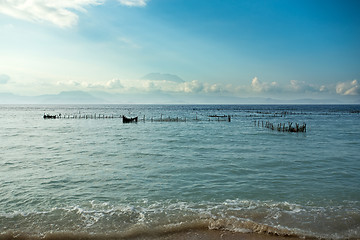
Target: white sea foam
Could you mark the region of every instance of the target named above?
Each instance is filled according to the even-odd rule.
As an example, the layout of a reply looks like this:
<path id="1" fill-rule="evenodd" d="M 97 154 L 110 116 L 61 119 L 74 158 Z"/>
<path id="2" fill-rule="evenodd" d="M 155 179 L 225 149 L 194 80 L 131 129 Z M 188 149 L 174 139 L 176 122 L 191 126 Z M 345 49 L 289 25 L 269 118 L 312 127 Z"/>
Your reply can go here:
<path id="1" fill-rule="evenodd" d="M 35 212 L 17 212 L 0 216 L 1 221 L 10 225 L 2 225 L 0 232 L 4 233 L 10 231 L 12 221 L 17 221 L 17 225 L 25 232 L 31 232 L 35 230 L 43 234 L 60 231 L 88 232 L 94 234 L 110 232 L 119 233 L 126 232 L 130 229 L 158 229 L 165 226 L 169 229 L 187 226 L 188 223 L 194 223 L 214 229 L 245 233 L 250 232 L 285 235 L 307 236 L 340 239 L 345 236 L 352 238 L 356 237 L 359 232 L 359 227 L 356 222 L 360 216 L 360 212 L 355 209 L 351 209 L 353 216 L 347 216 L 346 222 L 353 222 L 353 227 L 342 232 L 331 232 L 331 228 L 340 223 L 336 219 L 332 222 L 331 215 L 344 220 L 343 212 L 339 209 L 308 206 L 302 206 L 285 202 L 253 201 L 233 199 L 222 202 L 203 202 L 199 203 L 189 202 L 160 201 L 154 202 L 140 202 L 136 205 L 114 205 L 108 202 L 102 203 L 93 201 L 83 206 L 71 206 L 63 208 L 54 208 L 49 211 Z M 315 219 L 323 224 L 329 224 L 329 227 L 325 233 L 312 222 L 306 222 L 310 219 Z M 301 208 L 301 211 L 289 211 L 289 206 L 297 205 L 293 209 Z M 288 222 L 289 218 L 282 216 L 287 214 L 292 220 Z M 290 222 L 294 220 L 295 226 Z M 38 227 L 34 230 L 34 224 Z M 303 230 L 300 226 L 306 226 Z"/>

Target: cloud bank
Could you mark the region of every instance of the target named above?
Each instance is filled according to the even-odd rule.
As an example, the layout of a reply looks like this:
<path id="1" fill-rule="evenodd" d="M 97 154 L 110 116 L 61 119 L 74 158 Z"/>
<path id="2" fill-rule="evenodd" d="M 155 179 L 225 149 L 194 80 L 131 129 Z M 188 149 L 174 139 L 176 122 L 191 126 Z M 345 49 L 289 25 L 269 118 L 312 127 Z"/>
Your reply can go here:
<path id="1" fill-rule="evenodd" d="M 122 89 L 124 88 L 120 80 L 118 79 L 112 79 L 112 80 L 104 82 L 88 83 L 90 82 L 82 81 L 81 82 L 72 80 L 68 81 L 58 81 L 56 84 L 57 87 L 73 89 L 77 89 L 81 90 L 86 89 L 98 89 L 102 90 L 106 89 L 111 90 L 117 90 Z"/>
<path id="2" fill-rule="evenodd" d="M 68 28 L 77 24 L 79 17 L 76 12 L 86 12 L 86 7 L 104 4 L 105 0 L 0 0 L 0 13 L 19 19 L 37 23 L 49 22 L 62 28 Z M 118 0 L 120 4 L 133 7 L 142 7 L 146 6 L 148 0 Z"/>
<path id="3" fill-rule="evenodd" d="M 201 82 L 197 80 L 185 81 L 175 75 L 167 74 L 149 74 L 140 79 L 136 79 L 128 80 L 115 78 L 109 81 L 92 83 L 71 81 L 63 82 L 58 82 L 57 85 L 63 87 L 71 89 L 90 89 L 107 90 L 117 92 L 153 92 L 174 93 L 197 94 L 207 94 L 241 96 L 262 96 L 266 95 L 270 96 L 291 95 L 322 94 L 353 95 L 360 95 L 359 84 L 357 80 L 346 82 L 341 82 L 337 84 L 321 85 L 310 84 L 303 81 L 292 80 L 287 83 L 283 84 L 276 82 L 262 82 L 256 76 L 251 80 L 248 85 L 240 85 L 217 83 L 211 83 Z"/>
<path id="4" fill-rule="evenodd" d="M 97 90 L 106 90 L 118 92 L 153 92 L 176 93 L 191 93 L 195 94 L 202 93 L 212 93 L 229 92 L 231 88 L 221 84 L 212 84 L 199 82 L 198 80 L 195 80 L 187 82 L 179 82 L 168 80 L 160 80 L 138 79 L 127 80 L 115 78 L 105 82 L 99 82 L 91 83 L 84 81 L 58 81 L 55 86 L 64 89 L 71 89 L 84 90 L 88 89 Z"/>

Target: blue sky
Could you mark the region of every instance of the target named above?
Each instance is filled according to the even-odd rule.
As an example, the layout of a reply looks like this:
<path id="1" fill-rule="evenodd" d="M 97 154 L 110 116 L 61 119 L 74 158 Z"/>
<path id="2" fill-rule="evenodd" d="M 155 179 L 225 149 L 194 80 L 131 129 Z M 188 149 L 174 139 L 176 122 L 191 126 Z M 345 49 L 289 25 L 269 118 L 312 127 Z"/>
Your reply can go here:
<path id="1" fill-rule="evenodd" d="M 360 63 L 360 1 L 304 0 L 243 0 L 28 0 L 0 0 L 0 91 L 23 95 L 55 94 L 64 91 L 103 91 L 113 93 L 158 93 L 190 95 L 198 95 L 246 97 L 271 97 L 280 99 L 313 98 L 359 99 Z M 176 76 L 183 81 L 175 81 L 170 76 Z M 152 79 L 143 78 L 152 72 Z"/>

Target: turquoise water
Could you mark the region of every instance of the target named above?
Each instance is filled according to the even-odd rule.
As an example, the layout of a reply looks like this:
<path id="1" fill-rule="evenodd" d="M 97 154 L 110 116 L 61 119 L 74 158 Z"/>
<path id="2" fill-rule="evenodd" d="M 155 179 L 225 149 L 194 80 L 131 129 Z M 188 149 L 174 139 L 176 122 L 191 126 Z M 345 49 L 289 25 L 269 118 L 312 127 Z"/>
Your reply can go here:
<path id="1" fill-rule="evenodd" d="M 49 233 L 65 232 L 98 234 L 109 233 L 125 236 L 131 232 L 160 231 L 196 226 L 239 232 L 250 232 L 288 234 L 336 239 L 360 238 L 360 105 L 334 106 L 302 105 L 298 106 L 244 105 L 71 105 L 0 105 L 0 236 L 10 233 L 41 237 Z M 265 120 L 276 124 L 290 122 L 307 124 L 307 131 L 296 133 L 274 131 L 260 126 Z M 120 115 L 139 116 L 139 123 L 123 124 Z M 43 113 L 56 114 L 62 113 L 63 119 L 42 119 Z M 210 118 L 209 115 L 231 115 L 231 122 Z M 90 118 L 96 114 L 110 118 Z M 170 117 L 181 121 L 166 121 Z"/>

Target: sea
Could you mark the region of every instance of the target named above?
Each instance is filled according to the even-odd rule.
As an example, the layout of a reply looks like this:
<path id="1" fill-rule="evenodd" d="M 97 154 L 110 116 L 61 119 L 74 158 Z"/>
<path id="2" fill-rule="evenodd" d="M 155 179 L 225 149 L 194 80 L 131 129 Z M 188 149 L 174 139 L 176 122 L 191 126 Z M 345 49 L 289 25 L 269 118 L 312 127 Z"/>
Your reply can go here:
<path id="1" fill-rule="evenodd" d="M 20 237 L 40 239 L 59 234 L 71 234 L 72 239 L 83 239 L 85 233 L 89 240 L 93 236 L 110 236 L 114 239 L 139 238 L 152 234 L 168 233 L 196 228 L 242 233 L 322 239 L 360 239 L 360 105 L 0 105 L 0 239 L 16 239 Z M 306 131 L 291 132 L 282 127 L 278 130 L 279 125 L 306 126 Z M 123 123 L 121 116 L 138 117 L 138 122 Z M 57 119 L 43 119 L 44 114 L 57 115 Z M 274 125 L 274 129 L 267 127 L 270 122 Z"/>

